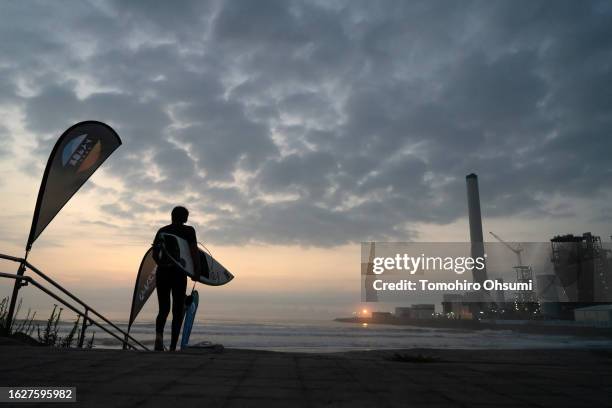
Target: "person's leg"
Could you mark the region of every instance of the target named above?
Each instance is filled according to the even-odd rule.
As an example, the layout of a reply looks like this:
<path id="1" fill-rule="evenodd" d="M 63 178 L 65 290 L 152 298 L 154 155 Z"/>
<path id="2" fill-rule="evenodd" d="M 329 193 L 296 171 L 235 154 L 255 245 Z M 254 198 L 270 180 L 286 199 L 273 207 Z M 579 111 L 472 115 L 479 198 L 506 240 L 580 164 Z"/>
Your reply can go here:
<path id="1" fill-rule="evenodd" d="M 170 311 L 170 301 L 171 283 L 167 272 L 162 270 L 158 270 L 156 276 L 156 289 L 159 307 L 159 311 L 156 320 L 156 329 L 155 350 L 159 351 L 163 351 L 163 333 L 167 318 Z"/>
<path id="2" fill-rule="evenodd" d="M 185 295 L 187 284 L 187 277 L 182 273 L 176 273 L 173 280 L 172 291 L 172 330 L 170 350 L 175 350 L 183 321 L 184 315 L 184 309 Z"/>

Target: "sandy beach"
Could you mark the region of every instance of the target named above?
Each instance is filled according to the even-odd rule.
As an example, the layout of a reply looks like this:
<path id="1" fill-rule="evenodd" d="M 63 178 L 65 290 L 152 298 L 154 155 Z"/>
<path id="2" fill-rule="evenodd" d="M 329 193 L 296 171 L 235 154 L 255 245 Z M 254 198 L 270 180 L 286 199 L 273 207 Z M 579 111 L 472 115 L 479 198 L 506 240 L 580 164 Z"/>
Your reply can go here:
<path id="1" fill-rule="evenodd" d="M 592 407 L 609 406 L 609 398 L 612 393 L 612 349 L 584 350 L 499 350 L 495 351 L 422 349 L 389 351 L 371 351 L 323 354 L 289 353 L 228 349 L 220 353 L 197 351 L 165 353 L 106 350 L 55 349 L 26 346 L 5 338 L 0 348 L 0 383 L 4 386 L 74 386 L 77 390 L 77 405 L 97 407 L 173 407 L 478 407 L 482 406 L 535 407 Z"/>

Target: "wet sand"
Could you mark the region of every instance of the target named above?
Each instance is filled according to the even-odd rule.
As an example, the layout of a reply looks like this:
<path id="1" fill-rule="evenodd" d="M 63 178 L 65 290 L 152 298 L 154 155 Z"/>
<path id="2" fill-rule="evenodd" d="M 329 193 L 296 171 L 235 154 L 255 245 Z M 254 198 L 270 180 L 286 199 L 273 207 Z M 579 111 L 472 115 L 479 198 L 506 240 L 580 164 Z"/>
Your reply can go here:
<path id="1" fill-rule="evenodd" d="M 612 350 L 504 350 L 500 351 L 438 350 L 369 351 L 328 354 L 284 353 L 230 349 L 218 354 L 201 351 L 165 353 L 106 350 L 53 349 L 20 345 L 7 341 L 0 343 L 0 386 L 77 386 L 77 402 L 65 406 L 118 407 L 411 407 L 524 407 L 597 407 L 610 406 L 612 393 Z"/>

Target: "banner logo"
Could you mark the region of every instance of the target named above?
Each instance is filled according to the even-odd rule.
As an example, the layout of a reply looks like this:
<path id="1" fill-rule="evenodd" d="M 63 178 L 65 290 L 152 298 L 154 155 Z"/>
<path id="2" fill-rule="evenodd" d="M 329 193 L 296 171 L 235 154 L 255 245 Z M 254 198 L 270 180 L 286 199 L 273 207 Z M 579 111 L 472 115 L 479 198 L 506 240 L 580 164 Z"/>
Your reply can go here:
<path id="1" fill-rule="evenodd" d="M 154 267 L 151 271 L 139 293 L 139 300 L 144 304 L 150 295 L 152 290 L 155 286 L 156 272 L 157 267 Z"/>
<path id="2" fill-rule="evenodd" d="M 104 123 L 96 121 L 84 121 L 73 125 L 61 135 L 55 144 L 46 165 L 39 191 L 29 236 L 26 248 L 30 249 L 33 243 L 46 227 L 99 166 L 121 145 L 121 140 L 114 130 Z"/>
<path id="3" fill-rule="evenodd" d="M 76 168 L 76 172 L 79 173 L 84 171 L 92 167 L 96 163 L 100 156 L 101 152 L 101 142 L 90 138 L 86 133 L 75 138 L 67 143 L 62 152 L 62 163 L 64 167 Z"/>

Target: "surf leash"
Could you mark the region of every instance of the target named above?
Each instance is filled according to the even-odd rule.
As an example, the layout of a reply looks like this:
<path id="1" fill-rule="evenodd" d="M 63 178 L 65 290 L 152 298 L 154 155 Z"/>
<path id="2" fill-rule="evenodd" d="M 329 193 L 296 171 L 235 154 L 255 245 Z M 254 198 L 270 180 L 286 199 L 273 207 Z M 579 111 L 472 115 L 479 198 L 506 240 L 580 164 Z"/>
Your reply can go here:
<path id="1" fill-rule="evenodd" d="M 214 259 L 211 252 L 202 242 L 198 241 L 198 244 L 202 246 L 208 253 L 210 256 L 211 261 L 209 265 L 209 270 L 212 271 L 214 263 Z"/>

